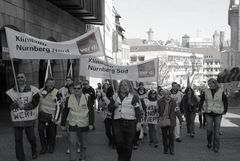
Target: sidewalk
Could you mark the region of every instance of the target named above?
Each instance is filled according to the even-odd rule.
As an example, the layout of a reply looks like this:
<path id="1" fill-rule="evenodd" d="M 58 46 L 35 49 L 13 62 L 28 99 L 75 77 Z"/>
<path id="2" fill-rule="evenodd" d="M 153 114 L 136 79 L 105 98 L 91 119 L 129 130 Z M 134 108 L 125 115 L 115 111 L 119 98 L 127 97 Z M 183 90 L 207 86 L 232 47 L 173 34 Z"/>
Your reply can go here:
<path id="1" fill-rule="evenodd" d="M 185 123 L 184 125 L 183 123 L 181 133 L 183 142 L 179 143 L 175 142 L 175 156 L 167 155 L 163 154 L 162 140 L 160 134 L 160 143 L 158 148 L 153 148 L 148 145 L 148 137 L 144 138 L 138 150 L 133 151 L 132 161 L 200 161 L 238 161 L 240 157 L 239 149 L 240 145 L 240 127 L 224 127 L 220 130 L 224 133 L 221 136 L 221 147 L 219 153 L 215 153 L 211 150 L 207 149 L 206 144 L 206 133 L 205 129 L 198 128 L 198 123 L 196 126 L 196 134 L 194 139 L 190 138 L 186 133 Z M 107 145 L 107 141 L 104 130 L 104 125 L 103 120 L 100 113 L 95 113 L 96 119 L 96 131 L 89 132 L 88 139 L 88 146 L 87 151 L 88 161 L 117 161 L 117 155 L 116 150 L 110 149 Z M 4 127 L 1 123 L 0 138 L 0 155 L 1 161 L 15 161 L 14 141 L 13 132 L 9 122 Z M 60 131 L 59 130 L 56 146 L 55 152 L 52 154 L 39 155 L 36 161 L 68 161 L 69 159 L 68 154 L 65 154 L 66 149 L 67 145 L 67 139 L 64 132 Z M 31 159 L 30 146 L 26 140 L 26 138 L 24 138 L 25 145 L 24 146 L 25 152 L 27 159 L 26 161 L 30 161 Z M 240 114 L 240 108 L 238 109 L 233 108 L 228 111 L 231 112 L 236 112 L 236 114 Z M 235 118 L 234 122 L 240 125 L 240 118 Z M 40 144 L 38 139 L 38 152 L 40 149 Z M 36 132 L 37 139 L 38 138 L 37 131 Z"/>

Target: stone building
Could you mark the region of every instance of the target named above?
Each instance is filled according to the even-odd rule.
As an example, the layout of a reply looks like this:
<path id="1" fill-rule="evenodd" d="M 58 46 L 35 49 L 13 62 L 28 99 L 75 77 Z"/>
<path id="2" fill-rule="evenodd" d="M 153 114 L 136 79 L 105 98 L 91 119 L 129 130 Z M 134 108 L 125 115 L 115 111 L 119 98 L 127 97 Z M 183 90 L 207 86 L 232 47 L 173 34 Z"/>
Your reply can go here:
<path id="1" fill-rule="evenodd" d="M 13 73 L 12 71 L 11 62 L 9 58 L 8 47 L 4 27 L 8 27 L 18 31 L 23 32 L 38 38 L 57 42 L 69 40 L 78 37 L 87 31 L 90 25 L 88 24 L 93 24 L 102 25 L 104 22 L 104 1 L 100 0 L 89 1 L 89 0 L 62 1 L 56 0 L 1 0 L 0 3 L 0 76 L 0 104 L 3 104 L 5 99 L 5 91 L 9 88 L 14 85 Z M 16 72 L 25 72 L 29 82 L 30 83 L 38 87 L 42 87 L 44 83 L 44 77 L 48 60 L 14 60 L 14 64 Z M 79 79 L 79 60 L 52 60 L 51 64 L 53 75 L 56 79 L 57 87 L 63 85 L 71 61 L 73 64 L 73 73 L 74 79 Z"/>

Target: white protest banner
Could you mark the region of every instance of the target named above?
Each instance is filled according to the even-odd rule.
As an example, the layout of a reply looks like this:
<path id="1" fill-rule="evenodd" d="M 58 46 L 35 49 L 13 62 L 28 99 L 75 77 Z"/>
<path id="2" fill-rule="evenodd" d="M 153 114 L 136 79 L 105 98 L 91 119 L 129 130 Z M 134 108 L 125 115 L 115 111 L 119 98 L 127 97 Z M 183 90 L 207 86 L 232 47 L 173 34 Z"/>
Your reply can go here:
<path id="1" fill-rule="evenodd" d="M 10 58 L 25 59 L 76 59 L 82 57 L 87 57 L 91 56 L 95 57 L 104 55 L 104 49 L 100 32 L 98 28 L 92 30 L 86 33 L 81 36 L 71 40 L 62 42 L 54 42 L 33 37 L 25 33 L 18 32 L 14 30 L 5 27 L 7 39 Z"/>
<path id="2" fill-rule="evenodd" d="M 139 63 L 139 64 L 124 66 L 117 65 L 111 64 L 106 63 L 105 61 L 98 58 L 94 58 L 90 57 L 88 58 L 81 58 L 80 61 L 80 69 L 79 71 L 81 76 L 93 77 L 109 79 L 109 72 L 110 72 L 112 79 L 120 80 L 125 79 L 127 79 L 133 81 L 147 81 L 156 82 L 157 74 L 157 59 L 153 59 Z"/>
<path id="3" fill-rule="evenodd" d="M 152 105 L 147 105 L 146 110 L 146 123 L 155 124 L 159 123 L 158 122 L 158 119 L 159 115 L 157 111 L 156 113 L 156 106 L 155 106 L 151 104 Z"/>
<path id="4" fill-rule="evenodd" d="M 15 109 L 11 111 L 11 118 L 13 122 L 21 121 L 25 121 L 36 120 L 38 117 L 38 108 L 36 108 L 32 110 L 27 110 Z"/>

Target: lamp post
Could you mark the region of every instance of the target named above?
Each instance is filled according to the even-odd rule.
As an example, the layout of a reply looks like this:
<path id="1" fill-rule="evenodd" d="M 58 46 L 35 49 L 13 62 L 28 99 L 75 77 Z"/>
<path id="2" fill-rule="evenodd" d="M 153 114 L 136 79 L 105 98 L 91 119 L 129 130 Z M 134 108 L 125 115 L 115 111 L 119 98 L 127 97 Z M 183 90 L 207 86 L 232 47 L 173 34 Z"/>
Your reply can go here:
<path id="1" fill-rule="evenodd" d="M 193 75 L 195 71 L 196 59 L 197 58 L 194 52 L 193 55 L 190 56 L 190 60 L 192 64 L 192 75 Z"/>
<path id="2" fill-rule="evenodd" d="M 183 62 L 184 70 L 185 68 L 185 73 L 183 79 L 187 81 L 189 71 L 188 73 L 189 63 L 188 59 L 187 59 Z M 185 77 L 186 77 L 186 78 L 185 79 Z"/>

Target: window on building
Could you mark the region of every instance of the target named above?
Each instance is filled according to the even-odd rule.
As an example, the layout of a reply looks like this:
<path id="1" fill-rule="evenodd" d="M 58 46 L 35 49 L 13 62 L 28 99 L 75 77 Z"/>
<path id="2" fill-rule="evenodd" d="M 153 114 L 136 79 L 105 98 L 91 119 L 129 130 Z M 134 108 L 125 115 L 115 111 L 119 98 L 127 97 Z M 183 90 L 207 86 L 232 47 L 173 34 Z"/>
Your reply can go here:
<path id="1" fill-rule="evenodd" d="M 145 56 L 138 56 L 138 60 L 140 61 L 144 61 L 145 60 Z"/>
<path id="2" fill-rule="evenodd" d="M 130 59 L 131 62 L 136 62 L 137 60 L 137 56 L 131 56 Z"/>

